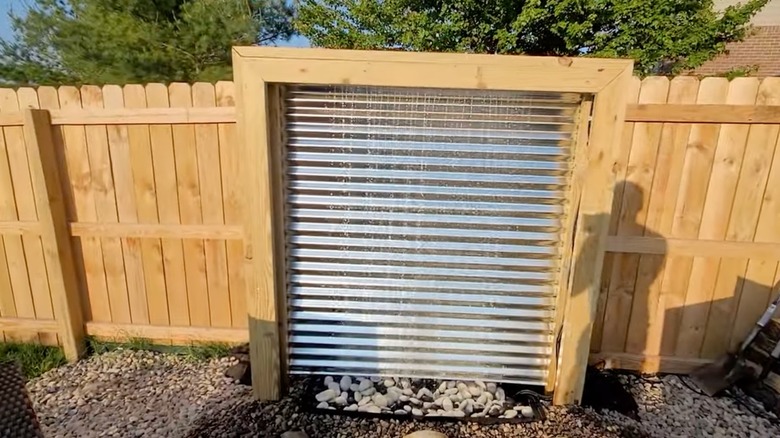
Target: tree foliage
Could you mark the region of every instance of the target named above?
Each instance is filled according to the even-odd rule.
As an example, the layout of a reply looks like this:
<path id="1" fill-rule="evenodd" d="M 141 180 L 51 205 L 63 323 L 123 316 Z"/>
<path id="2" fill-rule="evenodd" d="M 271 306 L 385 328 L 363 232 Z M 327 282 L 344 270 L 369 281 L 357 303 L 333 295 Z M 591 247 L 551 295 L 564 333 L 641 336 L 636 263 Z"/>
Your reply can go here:
<path id="1" fill-rule="evenodd" d="M 162 81 L 209 81 L 230 78 L 231 46 L 267 43 L 291 37 L 291 10 L 283 0 L 37 0 L 24 16 L 11 15 L 15 39 L 0 41 L 0 79 L 17 84 L 101 83 L 118 83 Z"/>
<path id="2" fill-rule="evenodd" d="M 749 29 L 749 20 L 770 0 L 744 0 L 741 5 L 731 6 L 720 12 L 714 11 L 712 0 L 300 0 L 296 28 L 316 46 L 361 49 L 401 49 L 405 50 L 570 56 L 627 57 L 635 60 L 636 70 L 642 74 L 660 73 L 673 74 L 696 67 L 724 51 L 727 42 L 743 39 Z"/>

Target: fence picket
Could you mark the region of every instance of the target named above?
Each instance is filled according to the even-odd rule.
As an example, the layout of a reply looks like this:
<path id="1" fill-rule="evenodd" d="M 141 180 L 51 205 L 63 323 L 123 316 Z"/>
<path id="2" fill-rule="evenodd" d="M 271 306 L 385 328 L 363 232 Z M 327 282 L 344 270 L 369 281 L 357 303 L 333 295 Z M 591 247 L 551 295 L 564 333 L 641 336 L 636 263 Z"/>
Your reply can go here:
<path id="1" fill-rule="evenodd" d="M 91 175 L 91 182 L 90 189 L 95 201 L 97 221 L 102 222 L 114 223 L 118 222 L 116 201 L 107 134 L 105 125 L 93 125 L 85 127 L 87 146 L 87 153 Z M 111 320 L 115 322 L 130 323 L 131 317 L 122 247 L 120 239 L 110 237 L 100 238 L 106 275 L 111 315 Z M 95 110 L 103 108 L 103 101 L 102 90 L 96 86 L 83 86 L 81 90 L 82 108 Z"/>
<path id="2" fill-rule="evenodd" d="M 750 127 L 744 156 L 726 234 L 726 240 L 739 241 L 753 241 L 766 185 L 771 162 L 768 158 L 774 149 L 780 125 L 755 124 Z M 739 333 L 746 324 L 752 325 L 756 321 L 737 323 L 741 298 L 745 292 L 745 274 L 749 261 L 745 259 L 731 259 L 723 258 L 719 269 L 702 351 L 702 356 L 708 358 L 716 357 L 728 349 L 733 338 L 732 333 Z M 775 81 L 765 80 L 759 86 L 756 104 L 761 105 L 773 104 L 780 95 L 780 89 Z M 751 284 L 748 288 L 748 294 L 755 288 Z M 757 293 L 761 294 L 761 288 L 756 284 Z"/>
<path id="3" fill-rule="evenodd" d="M 0 317 L 35 317 L 32 295 L 29 284 L 21 237 L 17 235 L 4 235 L 0 240 L 0 295 Z M 16 204 L 13 192 L 13 187 L 8 159 L 5 137 L 0 131 L 0 221 L 17 221 Z M 5 333 L 4 338 L 10 341 L 17 340 L 22 341 L 37 338 L 37 333 L 22 333 L 17 331 Z M 9 92 L 13 93 L 12 90 L 0 90 L 0 100 L 4 100 Z M 0 113 L 4 106 L 0 103 Z"/>
<path id="4" fill-rule="evenodd" d="M 772 125 L 763 132 L 764 150 L 762 167 L 757 171 L 765 181 L 764 189 L 753 194 L 752 201 L 758 204 L 757 221 L 753 240 L 757 242 L 780 241 L 780 227 L 776 208 L 773 208 L 774 199 L 780 195 L 779 180 L 776 169 L 780 168 L 780 125 Z M 745 282 L 738 306 L 734 328 L 731 334 L 730 348 L 736 348 L 753 326 L 749 321 L 756 321 L 764 311 L 770 296 L 777 267 L 777 260 L 762 260 L 750 259 L 745 274 Z M 780 105 L 780 78 L 767 78 L 763 80 L 764 89 L 761 99 L 765 105 Z"/>
<path id="5" fill-rule="evenodd" d="M 182 224 L 202 224 L 201 195 L 198 174 L 198 160 L 194 128 L 192 125 L 174 125 L 172 128 L 179 202 L 180 218 Z M 197 239 L 187 239 L 182 242 L 184 250 L 184 262 L 191 324 L 195 326 L 210 326 L 209 303 L 204 242 Z M 171 106 L 192 108 L 191 88 L 189 84 L 179 83 L 173 83 L 168 87 Z"/>
<path id="6" fill-rule="evenodd" d="M 195 128 L 198 169 L 202 206 L 203 224 L 224 224 L 224 218 L 222 194 L 221 171 L 215 164 L 220 162 L 219 147 L 218 126 L 213 124 L 197 124 Z M 231 327 L 231 316 L 229 286 L 228 280 L 226 246 L 224 241 L 208 240 L 204 242 L 208 286 L 209 306 L 211 326 L 218 327 Z M 193 103 L 195 107 L 215 107 L 215 89 L 212 84 L 199 83 L 192 85 Z"/>
<path id="7" fill-rule="evenodd" d="M 21 236 L 21 246 L 22 252 L 17 253 L 25 263 L 24 281 L 28 284 L 17 298 L 17 312 L 19 317 L 51 319 L 51 307 L 47 306 L 49 318 L 44 317 L 47 309 L 37 309 L 36 304 L 43 306 L 44 299 L 48 300 L 48 285 L 40 240 L 37 236 L 28 236 Z M 37 221 L 37 214 L 33 199 L 33 191 L 29 174 L 24 135 L 21 127 L 8 127 L 4 129 L 6 151 L 15 201 L 15 218 L 22 221 Z M 4 90 L 0 100 L 0 111 L 20 111 L 20 107 L 17 93 L 12 90 Z M 48 342 L 52 339 L 50 334 L 40 340 Z M 26 301 L 28 296 L 28 286 L 30 301 Z"/>
<path id="8" fill-rule="evenodd" d="M 615 312 L 622 308 L 626 308 L 625 295 L 617 295 L 614 291 L 618 286 L 613 283 L 613 272 L 619 271 L 624 254 L 606 253 L 604 259 L 599 297 L 591 342 L 591 351 L 622 351 L 625 343 L 625 334 L 627 329 L 628 319 L 617 317 Z M 622 206 L 624 183 L 630 152 L 630 147 L 625 147 L 618 151 L 615 167 L 616 171 L 616 184 L 612 204 L 612 212 L 619 212 Z M 641 85 L 641 81 L 637 78 L 632 78 L 631 87 L 628 91 L 627 102 L 634 103 L 638 101 Z M 622 144 L 631 144 L 636 123 L 626 123 L 623 130 Z M 616 235 L 620 214 L 613 214 L 610 218 L 610 228 L 607 234 Z"/>
<path id="9" fill-rule="evenodd" d="M 749 125 L 722 125 L 717 144 L 698 235 L 698 239 L 723 240 L 726 234 L 727 222 L 722 219 L 728 215 L 733 202 L 749 130 Z M 695 257 L 692 264 L 687 294 L 681 316 L 681 326 L 675 351 L 675 356 L 686 357 L 698 357 L 703 339 L 718 270 L 720 259 L 716 257 Z M 755 105 L 759 82 L 756 78 L 738 78 L 730 82 L 726 104 Z"/>
<path id="10" fill-rule="evenodd" d="M 220 160 L 222 183 L 222 195 L 224 211 L 224 219 L 226 224 L 238 225 L 242 224 L 242 196 L 241 189 L 243 182 L 240 171 L 240 160 L 237 134 L 235 124 L 219 124 L 218 128 Z M 226 242 L 227 261 L 230 296 L 231 317 L 233 327 L 242 328 L 247 327 L 247 319 L 246 298 L 244 276 L 244 253 L 243 242 L 235 240 Z M 234 107 L 234 86 L 233 82 L 222 81 L 217 83 L 215 87 L 217 103 L 220 107 Z"/>
<path id="11" fill-rule="evenodd" d="M 160 223 L 169 224 L 176 224 L 180 223 L 178 195 L 176 177 L 176 170 L 173 145 L 172 130 L 171 125 L 155 125 L 149 127 L 150 134 L 152 158 L 157 197 L 157 202 Z M 161 239 L 162 248 L 170 325 L 185 326 L 190 325 L 189 308 L 182 242 L 177 239 Z M 163 84 L 147 84 L 146 89 L 147 106 L 151 108 L 169 107 L 168 90 Z"/>
<path id="12" fill-rule="evenodd" d="M 128 127 L 121 125 L 111 125 L 106 127 L 111 166 L 111 171 L 113 178 L 115 199 L 118 222 L 123 223 L 137 223 L 137 211 L 135 203 L 133 175 L 132 175 Z M 140 238 L 124 238 L 120 240 L 123 255 L 128 299 L 131 321 L 136 324 L 149 324 L 149 314 L 142 259 Z M 116 85 L 108 85 L 103 88 L 103 104 L 106 109 L 124 108 L 124 100 L 122 88 Z"/>
<path id="13" fill-rule="evenodd" d="M 141 125 L 127 126 L 129 146 L 129 164 L 131 169 L 137 215 L 136 219 L 142 223 L 159 223 L 157 207 L 157 196 L 154 177 L 154 171 L 151 148 L 150 127 Z M 154 325 L 169 325 L 170 322 L 162 246 L 160 239 L 140 239 L 147 306 L 148 306 L 149 322 Z M 126 108 L 146 108 L 146 93 L 142 85 L 133 84 L 125 86 L 123 90 L 124 103 Z"/>

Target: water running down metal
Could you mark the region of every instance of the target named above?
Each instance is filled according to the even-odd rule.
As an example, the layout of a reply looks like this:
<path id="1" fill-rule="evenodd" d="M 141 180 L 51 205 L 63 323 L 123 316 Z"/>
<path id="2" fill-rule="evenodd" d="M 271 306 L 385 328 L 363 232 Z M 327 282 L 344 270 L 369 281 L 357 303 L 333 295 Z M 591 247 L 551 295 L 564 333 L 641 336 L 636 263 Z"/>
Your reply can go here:
<path id="1" fill-rule="evenodd" d="M 572 138 L 580 96 L 575 94 L 336 86 L 298 86 L 286 88 L 286 223 L 290 373 L 379 374 L 424 377 L 469 378 L 544 385 L 553 344 L 552 333 L 561 230 L 570 170 Z"/>

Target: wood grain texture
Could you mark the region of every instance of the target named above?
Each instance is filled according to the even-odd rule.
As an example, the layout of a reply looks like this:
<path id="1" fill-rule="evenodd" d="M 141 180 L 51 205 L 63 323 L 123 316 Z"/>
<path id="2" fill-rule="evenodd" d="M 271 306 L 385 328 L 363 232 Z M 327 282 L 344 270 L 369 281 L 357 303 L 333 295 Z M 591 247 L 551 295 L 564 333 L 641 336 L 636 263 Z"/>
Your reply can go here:
<path id="1" fill-rule="evenodd" d="M 645 218 L 643 234 L 645 238 L 656 238 L 664 234 L 668 235 L 672 225 L 682 177 L 691 125 L 664 124 L 661 132 L 659 149 L 654 164 L 654 173 L 651 184 L 640 189 L 649 192 L 647 211 Z M 662 283 L 667 265 L 667 259 L 663 256 L 641 254 L 637 268 L 637 280 L 634 286 L 636 294 L 643 296 L 646 307 L 637 306 L 642 300 L 636 300 L 630 317 L 637 328 L 636 321 L 645 320 L 645 326 L 636 330 L 642 334 L 634 334 L 631 345 L 634 351 L 657 351 L 664 336 L 666 319 L 664 306 L 659 305 L 662 292 Z M 693 102 L 698 98 L 699 82 L 692 78 L 675 78 L 670 83 L 667 102 Z M 636 309 L 636 320 L 633 312 Z"/>
<path id="2" fill-rule="evenodd" d="M 262 47 L 233 47 L 234 58 L 253 65 L 256 74 L 261 72 L 264 81 L 275 83 L 353 84 L 358 85 L 428 87 L 437 88 L 496 89 L 506 90 L 579 92 L 594 93 L 605 88 L 633 62 L 628 60 L 555 57 L 513 56 L 437 53 L 420 53 L 393 51 L 376 51 L 313 49 Z"/>
<path id="3" fill-rule="evenodd" d="M 36 317 L 45 319 L 54 318 L 53 305 L 46 267 L 46 259 L 40 237 L 33 240 L 32 236 L 23 237 L 23 241 L 38 241 L 30 245 L 30 252 L 26 249 L 26 255 L 39 262 L 35 265 L 30 265 L 28 260 L 28 267 L 36 309 Z M 21 193 L 29 200 L 25 202 L 17 202 L 20 218 L 24 220 L 31 220 L 40 219 L 34 198 L 36 189 L 31 177 L 28 173 L 20 176 L 25 182 L 29 181 L 29 185 L 34 192 L 27 194 L 28 184 L 24 184 Z M 27 109 L 35 109 L 40 108 L 38 95 L 35 89 L 28 87 L 20 87 L 17 91 L 19 106 L 23 113 Z M 60 343 L 56 335 L 42 332 L 39 336 L 43 344 L 55 346 Z M 28 142 L 27 132 L 25 128 L 25 146 Z M 17 195 L 21 191 L 16 189 Z M 29 166 L 29 153 L 27 159 Z"/>
<path id="4" fill-rule="evenodd" d="M 749 131 L 749 125 L 722 125 L 719 134 L 704 203 L 698 235 L 699 240 L 725 240 L 727 224 L 723 217 L 729 215 L 734 198 Z M 710 253 L 703 257 L 697 257 L 693 259 L 684 307 L 680 313 L 680 328 L 673 356 L 686 357 L 699 357 L 709 312 L 720 260 Z M 756 78 L 738 78 L 730 82 L 726 103 L 737 105 L 755 105 L 759 82 Z"/>
<path id="5" fill-rule="evenodd" d="M 159 223 L 157 207 L 157 196 L 154 173 L 154 164 L 152 158 L 150 131 L 148 126 L 127 126 L 127 132 L 129 147 L 129 163 L 133 186 L 133 191 L 136 213 L 135 222 L 150 223 Z M 162 247 L 160 239 L 148 239 L 140 239 L 141 255 L 149 323 L 156 325 L 168 325 L 170 321 Z M 124 106 L 130 109 L 145 109 L 147 104 L 145 91 L 142 85 L 133 84 L 124 86 L 123 91 Z M 129 237 L 126 231 L 124 235 Z"/>
<path id="6" fill-rule="evenodd" d="M 750 258 L 762 260 L 780 260 L 780 243 L 768 242 L 754 242 L 715 240 L 667 238 L 659 237 L 634 237 L 608 236 L 606 247 L 607 252 L 686 256 L 704 258 L 708 257 L 713 258 L 725 257 L 740 258 Z"/>
<path id="7" fill-rule="evenodd" d="M 635 123 L 634 134 L 624 182 L 623 195 L 616 233 L 621 236 L 642 235 L 646 234 L 645 227 L 651 191 L 642 188 L 652 186 L 656 161 L 663 125 L 656 123 Z M 612 317 L 625 319 L 625 315 L 631 315 L 626 324 L 619 326 L 626 332 L 612 334 L 625 342 L 625 349 L 629 351 L 641 349 L 646 345 L 647 329 L 651 322 L 648 317 L 654 307 L 649 304 L 654 300 L 647 288 L 637 288 L 631 297 L 632 287 L 638 280 L 640 256 L 624 254 L 620 258 L 619 268 L 612 271 L 613 278 L 611 284 L 621 286 L 618 293 L 624 296 L 624 307 L 614 308 Z M 638 102 L 663 102 L 667 100 L 669 88 L 669 79 L 660 77 L 653 77 L 643 80 Z"/>
<path id="8" fill-rule="evenodd" d="M 138 223 L 138 216 L 135 199 L 135 193 L 131 162 L 129 135 L 127 126 L 121 125 L 108 125 L 106 129 L 108 136 L 108 141 L 118 217 L 119 223 Z M 149 313 L 145 280 L 142 257 L 141 240 L 134 238 L 122 238 L 121 241 L 131 319 L 133 323 L 142 324 L 149 324 Z M 108 109 L 124 108 L 124 97 L 122 87 L 114 85 L 103 86 L 104 107 Z"/>
<path id="9" fill-rule="evenodd" d="M 575 221 L 579 207 L 578 203 L 581 198 L 583 181 L 587 174 L 587 154 L 574 152 L 573 173 L 570 184 L 568 199 L 578 200 L 567 205 L 558 250 L 561 255 L 557 285 L 555 309 L 565 309 L 568 296 L 572 259 L 572 253 Z M 592 98 L 588 97 L 581 102 L 577 116 L 577 124 L 572 136 L 577 148 L 586 149 L 590 130 L 590 118 L 592 114 Z M 558 362 L 558 351 L 554 348 L 547 370 L 546 392 L 550 393 L 554 392 L 557 374 Z M 553 324 L 553 339 L 559 340 L 561 334 L 563 321 L 565 316 L 563 311 L 557 311 Z M 594 332 L 598 333 L 600 329 L 599 319 L 594 324 Z"/>
<path id="10" fill-rule="evenodd" d="M 220 146 L 218 132 L 218 126 L 214 124 L 200 124 L 195 126 L 195 134 L 202 209 L 202 220 L 204 224 L 213 225 L 219 225 L 224 224 L 224 216 L 220 161 Z M 210 320 L 210 325 L 216 327 L 232 327 L 226 248 L 225 243 L 221 241 L 209 240 L 204 243 L 208 289 Z M 192 91 L 194 106 L 199 107 L 213 108 L 216 104 L 215 89 L 213 85 L 204 83 L 193 84 Z"/>
<path id="11" fill-rule="evenodd" d="M 742 166 L 726 233 L 726 240 L 753 242 L 758 221 L 771 163 L 768 158 L 774 151 L 780 126 L 758 124 L 750 127 Z M 746 326 L 754 325 L 755 321 L 738 321 L 739 310 L 744 292 L 745 276 L 749 260 L 731 258 L 722 260 L 717 279 L 704 341 L 702 347 L 702 357 L 716 357 L 729 349 L 734 343 L 732 333 L 744 332 Z M 756 105 L 775 104 L 780 93 L 777 81 L 763 80 L 759 87 Z M 766 293 L 762 293 L 761 286 L 751 282 L 747 287 L 749 291 L 755 288 L 757 293 L 766 298 Z"/>
<path id="12" fill-rule="evenodd" d="M 2 297 L 3 317 L 35 318 L 35 311 L 22 240 L 20 234 L 4 232 L 2 238 L 4 249 L 3 256 L 5 268 L 2 273 L 8 272 L 8 289 L 0 289 Z M 17 128 L 5 127 L 0 138 L 0 219 L 10 224 L 19 224 L 13 187 L 6 137 L 10 131 L 12 141 L 18 137 Z M 0 90 L 0 112 L 13 110 L 12 102 L 17 98 L 9 94 L 14 90 Z M 37 340 L 39 336 L 34 332 L 17 332 L 6 334 L 8 340 L 26 341 Z"/>
<path id="13" fill-rule="evenodd" d="M 98 125 L 140 125 L 163 124 L 224 123 L 235 123 L 235 110 L 231 108 L 160 108 L 129 107 L 125 108 L 109 108 L 101 110 L 79 109 L 51 109 L 52 125 L 61 126 L 71 125 L 75 126 Z M 23 126 L 22 112 L 11 112 L 9 113 L 0 113 L 0 126 Z M 129 85 L 132 87 L 141 85 Z"/>
<path id="14" fill-rule="evenodd" d="M 14 339 L 20 333 L 31 333 L 42 332 L 55 334 L 60 331 L 60 326 L 57 321 L 51 320 L 46 320 L 30 318 L 14 318 L 2 317 L 0 320 L 0 330 L 4 330 L 8 333 L 13 333 L 11 339 Z"/>
<path id="15" fill-rule="evenodd" d="M 244 198 L 242 188 L 244 183 L 241 171 L 242 167 L 238 136 L 235 124 L 219 124 L 218 128 L 220 160 L 222 183 L 222 195 L 225 224 L 238 225 L 243 229 Z M 231 317 L 233 326 L 241 328 L 247 327 L 246 289 L 244 278 L 244 244 L 243 239 L 226 242 L 226 250 L 230 295 Z M 221 107 L 231 107 L 235 105 L 234 99 L 235 89 L 233 82 L 222 81 L 217 83 L 215 87 L 217 104 Z"/>
<path id="16" fill-rule="evenodd" d="M 748 263 L 745 275 L 745 281 L 737 312 L 735 325 L 731 334 L 730 348 L 737 348 L 753 326 L 749 321 L 757 321 L 766 309 L 766 304 L 769 300 L 777 268 L 777 260 L 756 260 L 750 259 Z M 780 175 L 780 125 L 776 125 L 771 129 L 767 129 L 765 133 L 766 147 L 765 166 L 768 173 L 764 190 L 758 194 L 756 201 L 760 204 L 760 209 L 753 239 L 757 241 L 769 242 L 780 242 L 780 210 L 777 205 L 780 194 Z M 765 78 L 762 84 L 764 86 L 760 98 L 763 104 L 774 105 L 780 104 L 780 78 Z M 763 176 L 763 169 L 758 173 Z M 772 157 L 771 161 L 767 157 Z"/>
<path id="17" fill-rule="evenodd" d="M 67 126 L 62 128 L 63 145 L 65 162 L 74 205 L 71 220 L 79 220 L 89 222 L 97 222 L 94 193 L 91 189 L 91 175 L 88 157 L 85 131 L 83 126 Z M 86 294 L 83 298 L 83 302 L 88 303 L 85 307 L 85 319 L 101 322 L 108 322 L 112 320 L 108 294 L 101 242 L 95 238 L 85 238 L 80 240 L 86 284 Z M 57 91 L 61 108 L 81 108 L 81 97 L 78 88 L 67 86 L 62 86 Z"/>
<path id="18" fill-rule="evenodd" d="M 65 202 L 62 191 L 54 142 L 52 138 L 49 116 L 47 111 L 30 109 L 25 112 L 25 133 L 30 174 L 34 188 L 35 203 L 41 225 L 41 240 L 53 305 L 53 317 L 57 320 L 64 353 L 68 360 L 76 361 L 85 353 L 84 324 L 81 308 L 79 287 L 67 224 Z"/>
<path id="19" fill-rule="evenodd" d="M 203 224 L 201 192 L 198 170 L 198 160 L 196 142 L 194 127 L 190 125 L 174 125 L 172 128 L 180 218 L 182 224 L 192 225 Z M 210 316 L 205 251 L 203 241 L 193 240 L 186 240 L 182 242 L 184 254 L 184 262 L 189 306 L 190 324 L 197 326 L 210 326 Z M 173 83 L 168 87 L 170 102 L 172 106 L 184 107 L 188 108 L 192 106 L 191 88 L 189 84 L 179 83 Z"/>
<path id="20" fill-rule="evenodd" d="M 665 122 L 688 123 L 737 124 L 780 123 L 780 106 L 754 106 L 748 103 L 737 102 L 724 104 L 655 104 L 628 106 L 626 120 L 637 122 Z M 744 78 L 748 81 L 758 81 L 754 78 Z"/>
<path id="21" fill-rule="evenodd" d="M 25 135 L 22 127 L 4 129 L 4 134 L 16 206 L 17 218 L 22 221 L 38 221 L 39 219 L 35 202 L 34 191 L 30 174 Z M 34 311 L 34 317 L 44 319 L 54 319 L 53 311 L 44 256 L 40 238 L 36 236 L 27 235 L 22 237 L 23 256 L 26 261 L 27 273 Z M 24 108 L 34 108 L 38 106 L 37 94 L 31 88 L 21 88 L 15 93 L 10 90 L 0 96 L 0 108 L 4 109 L 18 110 Z M 48 333 L 39 335 L 40 340 L 47 344 L 56 344 L 56 337 Z"/>
<path id="22" fill-rule="evenodd" d="M 611 273 L 622 260 L 618 254 L 607 253 L 604 258 L 599 297 L 591 342 L 591 350 L 596 353 L 604 348 L 611 351 L 617 348 L 622 350 L 625 338 L 623 334 L 627 325 L 627 318 L 616 317 L 611 310 L 607 311 L 607 306 L 622 306 L 621 300 L 613 295 L 610 303 Z M 611 210 L 609 229 L 609 235 L 616 235 L 619 215 L 623 198 L 624 182 L 631 147 L 624 147 L 619 150 L 613 167 L 616 175 L 616 179 Z M 642 82 L 634 76 L 631 80 L 629 88 L 626 93 L 626 99 L 628 103 L 637 103 Z M 635 123 L 625 123 L 621 141 L 621 145 L 631 145 Z M 620 347 L 614 347 L 617 343 Z"/>
<path id="23" fill-rule="evenodd" d="M 669 237 L 682 238 L 695 238 L 698 234 L 711 170 L 721 125 L 699 125 L 692 126 L 685 155 L 672 224 Z M 688 290 L 688 282 L 693 261 L 691 257 L 681 257 L 673 256 L 667 258 L 661 285 L 659 306 L 663 306 L 662 316 L 657 316 L 656 322 L 660 321 L 651 331 L 654 341 L 645 352 L 651 355 L 670 355 L 674 353 L 679 332 L 681 312 L 674 310 L 683 307 Z M 725 102 L 727 96 L 729 84 L 725 78 L 705 78 L 701 83 L 697 99 L 698 104 L 716 104 Z"/>
<path id="24" fill-rule="evenodd" d="M 231 329 L 208 327 L 172 326 L 158 326 L 127 324 L 87 323 L 85 328 L 88 335 L 107 340 L 125 342 L 129 340 L 141 338 L 156 341 L 163 341 L 177 345 L 189 345 L 201 343 L 224 343 L 235 344 L 248 342 L 249 336 L 248 331 L 243 329 Z"/>
<path id="25" fill-rule="evenodd" d="M 161 224 L 180 224 L 178 192 L 172 133 L 170 125 L 149 126 L 152 159 L 159 220 Z M 190 324 L 189 308 L 182 242 L 174 239 L 161 239 L 164 267 L 164 271 L 169 312 L 169 321 L 171 325 L 186 326 Z M 146 88 L 146 94 L 147 106 L 155 108 L 164 108 L 169 106 L 168 88 L 161 84 L 148 84 Z"/>
<path id="26" fill-rule="evenodd" d="M 711 359 L 682 358 L 674 356 L 653 356 L 624 353 L 600 353 L 592 355 L 589 359 L 590 364 L 599 364 L 608 369 L 618 369 L 638 371 L 642 373 L 654 373 L 689 374 L 694 370 L 702 366 L 713 363 Z"/>
<path id="27" fill-rule="evenodd" d="M 245 277 L 247 292 L 246 300 L 250 337 L 250 357 L 253 364 L 252 371 L 253 393 L 256 399 L 275 400 L 281 396 L 281 368 L 277 306 L 276 260 L 274 256 L 274 240 L 277 236 L 272 208 L 274 194 L 272 189 L 270 144 L 267 132 L 269 120 L 266 84 L 256 74 L 255 65 L 242 61 L 241 57 L 234 51 L 233 59 L 236 82 L 236 105 L 238 109 L 238 126 L 242 174 L 244 182 L 246 205 L 243 217 L 243 222 L 247 236 L 245 247 Z"/>
<path id="28" fill-rule="evenodd" d="M 212 240 L 241 240 L 244 236 L 242 227 L 225 225 L 190 225 L 148 224 L 122 224 L 74 222 L 70 224 L 71 234 L 75 236 L 86 237 L 84 236 L 127 238 L 150 238 Z"/>
<path id="29" fill-rule="evenodd" d="M 595 96 L 591 133 L 588 145 L 588 167 L 583 182 L 582 195 L 574 239 L 571 290 L 566 309 L 564 328 L 560 347 L 561 363 L 554 398 L 555 404 L 579 403 L 584 385 L 585 369 L 590 347 L 590 340 L 598 299 L 598 280 L 601 275 L 605 241 L 609 226 L 614 180 L 614 163 L 618 153 L 624 120 L 626 91 L 630 87 L 631 71 L 629 67 Z"/>
<path id="30" fill-rule="evenodd" d="M 106 127 L 102 125 L 91 125 L 85 127 L 87 146 L 87 156 L 80 159 L 88 158 L 91 175 L 90 189 L 94 198 L 97 220 L 101 222 L 112 223 L 118 222 L 116 199 Z M 122 244 L 119 238 L 106 237 L 100 239 L 103 255 L 103 260 L 106 277 L 111 314 L 111 322 L 128 323 L 132 322 Z M 98 109 L 103 107 L 103 97 L 102 90 L 96 86 L 82 86 L 81 91 L 82 105 L 86 108 Z"/>

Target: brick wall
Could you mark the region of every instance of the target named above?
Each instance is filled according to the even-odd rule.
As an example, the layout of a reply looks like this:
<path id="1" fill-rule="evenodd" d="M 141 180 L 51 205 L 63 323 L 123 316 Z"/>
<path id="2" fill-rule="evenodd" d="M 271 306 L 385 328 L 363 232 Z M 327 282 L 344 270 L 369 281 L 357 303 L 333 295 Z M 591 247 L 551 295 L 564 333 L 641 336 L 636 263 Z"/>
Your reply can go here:
<path id="1" fill-rule="evenodd" d="M 741 42 L 728 44 L 726 53 L 706 63 L 694 71 L 695 74 L 706 75 L 714 75 L 724 73 L 735 68 L 741 68 L 749 66 L 758 66 L 758 70 L 750 75 L 763 77 L 768 76 L 780 76 L 780 25 L 776 26 L 765 26 L 755 27 L 751 36 Z"/>

